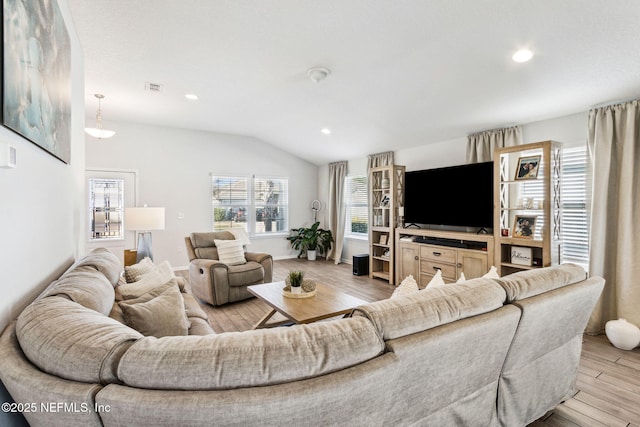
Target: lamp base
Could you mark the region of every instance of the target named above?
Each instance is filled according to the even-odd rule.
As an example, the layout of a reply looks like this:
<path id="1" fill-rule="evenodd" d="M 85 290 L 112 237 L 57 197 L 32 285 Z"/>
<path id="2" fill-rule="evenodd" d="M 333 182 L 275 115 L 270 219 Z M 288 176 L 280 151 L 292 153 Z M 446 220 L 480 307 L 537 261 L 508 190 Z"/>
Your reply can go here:
<path id="1" fill-rule="evenodd" d="M 137 252 L 136 261 L 138 263 L 146 257 L 150 258 L 153 262 L 152 247 L 152 239 L 151 232 L 140 232 L 138 236 Z"/>

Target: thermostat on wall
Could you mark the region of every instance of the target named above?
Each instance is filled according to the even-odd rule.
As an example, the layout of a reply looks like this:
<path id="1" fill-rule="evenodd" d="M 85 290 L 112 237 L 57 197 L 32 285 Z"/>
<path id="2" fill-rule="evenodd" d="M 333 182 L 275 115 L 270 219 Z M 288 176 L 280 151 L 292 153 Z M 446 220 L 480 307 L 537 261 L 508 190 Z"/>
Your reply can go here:
<path id="1" fill-rule="evenodd" d="M 17 152 L 16 148 L 8 143 L 0 141 L 0 168 L 16 168 L 17 164 Z"/>

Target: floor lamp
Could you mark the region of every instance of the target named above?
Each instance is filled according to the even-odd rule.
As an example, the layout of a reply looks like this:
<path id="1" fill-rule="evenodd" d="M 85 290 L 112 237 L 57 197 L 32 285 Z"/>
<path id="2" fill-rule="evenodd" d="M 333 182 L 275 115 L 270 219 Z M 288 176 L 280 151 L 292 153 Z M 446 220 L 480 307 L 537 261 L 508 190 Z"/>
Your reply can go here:
<path id="1" fill-rule="evenodd" d="M 125 230 L 138 232 L 138 238 L 136 262 L 139 262 L 147 256 L 153 261 L 152 248 L 152 241 L 151 230 L 163 230 L 165 225 L 165 207 L 145 207 L 133 207 L 125 208 Z"/>

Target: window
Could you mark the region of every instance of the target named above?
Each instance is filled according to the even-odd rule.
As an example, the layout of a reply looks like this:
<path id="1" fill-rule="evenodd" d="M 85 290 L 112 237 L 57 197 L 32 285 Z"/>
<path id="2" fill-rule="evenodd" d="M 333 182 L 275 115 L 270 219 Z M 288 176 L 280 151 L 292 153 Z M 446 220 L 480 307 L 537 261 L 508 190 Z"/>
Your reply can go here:
<path id="1" fill-rule="evenodd" d="M 363 174 L 362 176 L 352 176 L 346 178 L 345 204 L 346 206 L 346 235 L 353 237 L 368 237 L 368 209 L 367 178 Z"/>
<path id="2" fill-rule="evenodd" d="M 562 217 L 561 224 L 562 247 L 561 262 L 573 262 L 588 267 L 589 259 L 589 236 L 587 210 L 587 147 L 585 146 L 567 148 L 563 149 L 563 157 L 561 189 Z"/>
<path id="3" fill-rule="evenodd" d="M 560 238 L 562 242 L 561 247 L 560 262 L 572 262 L 583 266 L 587 269 L 589 258 L 587 203 L 587 146 L 583 145 L 578 147 L 564 148 L 562 152 L 562 165 L 560 194 L 561 208 Z M 537 200 L 543 199 L 544 195 L 542 183 L 535 180 L 523 182 L 522 195 L 525 199 L 531 197 Z M 540 229 L 537 228 L 534 238 L 541 238 Z M 541 214 L 538 218 L 540 222 L 544 222 L 544 218 Z M 541 167 L 539 174 L 545 173 Z"/>
<path id="4" fill-rule="evenodd" d="M 212 181 L 213 230 L 227 230 L 233 228 L 242 228 L 251 234 L 264 234 L 288 232 L 288 179 L 240 176 L 223 176 L 213 175 Z"/>
<path id="5" fill-rule="evenodd" d="M 91 178 L 89 181 L 89 234 L 91 240 L 108 240 L 123 239 L 124 179 L 97 179 Z"/>

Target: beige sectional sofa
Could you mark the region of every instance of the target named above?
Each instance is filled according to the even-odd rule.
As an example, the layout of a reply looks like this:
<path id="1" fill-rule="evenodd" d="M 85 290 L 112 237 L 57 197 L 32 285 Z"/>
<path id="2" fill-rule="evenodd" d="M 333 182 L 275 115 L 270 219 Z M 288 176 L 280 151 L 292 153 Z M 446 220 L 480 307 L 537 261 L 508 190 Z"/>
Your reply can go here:
<path id="1" fill-rule="evenodd" d="M 120 268 L 107 251 L 96 251 L 83 258 L 33 302 L 5 330 L 0 338 L 0 378 L 16 402 L 23 403 L 24 414 L 31 425 L 61 426 L 212 425 L 308 426 L 347 425 L 388 426 L 417 425 L 522 426 L 536 419 L 572 393 L 580 354 L 583 328 L 605 282 L 600 278 L 586 278 L 583 268 L 571 265 L 527 271 L 496 280 L 484 278 L 419 292 L 358 307 L 349 318 L 281 328 L 214 335 L 200 325 L 203 335 L 148 337 L 110 317 Z"/>

